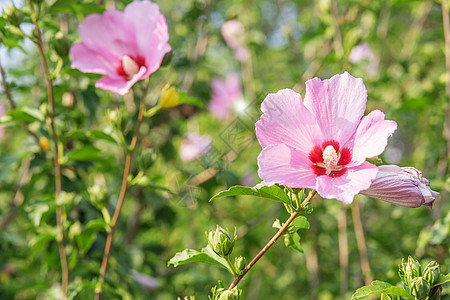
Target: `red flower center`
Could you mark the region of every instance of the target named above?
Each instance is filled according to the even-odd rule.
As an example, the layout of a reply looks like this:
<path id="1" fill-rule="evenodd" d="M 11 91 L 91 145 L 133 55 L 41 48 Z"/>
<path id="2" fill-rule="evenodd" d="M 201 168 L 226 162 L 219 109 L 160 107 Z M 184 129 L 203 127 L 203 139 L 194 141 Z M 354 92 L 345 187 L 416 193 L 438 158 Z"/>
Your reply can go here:
<path id="1" fill-rule="evenodd" d="M 116 68 L 117 74 L 124 77 L 128 80 L 139 71 L 141 67 L 145 65 L 145 58 L 139 55 L 135 57 L 130 55 L 126 55 L 122 57 L 121 64 Z"/>
<path id="2" fill-rule="evenodd" d="M 321 146 L 314 146 L 314 147 L 309 154 L 309 158 L 312 163 L 311 167 L 317 176 L 326 175 L 333 177 L 339 177 L 346 173 L 347 168 L 345 167 L 351 160 L 351 154 L 350 149 L 345 147 L 341 149 L 339 142 L 332 140 L 323 142 Z"/>

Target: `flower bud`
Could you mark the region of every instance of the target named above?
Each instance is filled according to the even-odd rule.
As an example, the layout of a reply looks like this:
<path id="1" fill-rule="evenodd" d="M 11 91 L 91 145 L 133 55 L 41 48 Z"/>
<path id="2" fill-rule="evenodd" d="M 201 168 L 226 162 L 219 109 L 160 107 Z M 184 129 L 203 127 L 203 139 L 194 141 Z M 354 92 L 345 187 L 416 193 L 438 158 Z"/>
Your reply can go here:
<path id="1" fill-rule="evenodd" d="M 421 276 L 421 274 L 420 265 L 418 261 L 414 259 L 410 256 L 406 262 L 402 259 L 402 263 L 400 266 L 399 271 L 399 275 L 401 279 L 404 283 L 410 287 L 411 281 L 416 277 Z"/>
<path id="2" fill-rule="evenodd" d="M 55 51 L 61 58 L 65 58 L 67 57 L 69 53 L 70 45 L 67 39 L 62 32 L 59 32 L 55 34 L 53 41 L 53 46 L 55 50 Z"/>
<path id="3" fill-rule="evenodd" d="M 217 225 L 216 231 L 210 231 L 207 236 L 208 242 L 210 246 L 216 254 L 222 257 L 225 257 L 231 254 L 236 240 L 236 236 L 234 233 L 234 238 L 232 239 L 228 231 L 224 229 Z"/>
<path id="4" fill-rule="evenodd" d="M 159 101 L 159 106 L 163 108 L 170 108 L 178 105 L 179 104 L 180 94 L 176 91 L 175 87 L 169 85 L 171 84 L 167 83 L 164 87 L 161 92 L 161 95 Z"/>
<path id="5" fill-rule="evenodd" d="M 128 123 L 128 114 L 125 108 L 118 108 L 120 109 L 110 110 L 108 113 L 108 117 L 113 127 L 120 131 L 125 131 L 126 128 Z"/>
<path id="6" fill-rule="evenodd" d="M 235 258 L 235 267 L 238 274 L 238 275 L 242 275 L 242 273 L 246 266 L 246 261 L 245 257 L 240 256 Z"/>
<path id="7" fill-rule="evenodd" d="M 156 159 L 156 155 L 154 151 L 151 149 L 143 149 L 139 154 L 137 157 L 137 161 L 138 169 L 144 171 L 148 169 L 152 166 Z"/>
<path id="8" fill-rule="evenodd" d="M 423 275 L 423 277 L 429 282 L 430 286 L 432 286 L 438 281 L 440 274 L 440 270 L 438 262 L 432 261 L 424 268 Z"/>
<path id="9" fill-rule="evenodd" d="M 379 166 L 379 172 L 369 188 L 361 193 L 367 196 L 389 202 L 399 206 L 411 208 L 423 206 L 421 205 L 432 207 L 436 199 L 440 194 L 430 189 L 430 183 L 427 179 L 422 177 L 422 173 L 417 169 L 410 167 L 401 167 L 394 165 L 385 165 L 383 166 Z"/>
<path id="10" fill-rule="evenodd" d="M 219 300 L 238 300 L 240 299 L 241 291 L 240 289 L 236 289 L 238 288 L 236 287 L 231 290 L 224 290 L 224 291 L 220 293 L 220 297 L 216 298 Z"/>
<path id="11" fill-rule="evenodd" d="M 425 278 L 421 277 L 415 277 L 411 282 L 410 291 L 411 295 L 417 298 L 418 299 L 423 299 L 428 296 L 428 294 L 430 290 L 430 286 L 428 282 Z"/>

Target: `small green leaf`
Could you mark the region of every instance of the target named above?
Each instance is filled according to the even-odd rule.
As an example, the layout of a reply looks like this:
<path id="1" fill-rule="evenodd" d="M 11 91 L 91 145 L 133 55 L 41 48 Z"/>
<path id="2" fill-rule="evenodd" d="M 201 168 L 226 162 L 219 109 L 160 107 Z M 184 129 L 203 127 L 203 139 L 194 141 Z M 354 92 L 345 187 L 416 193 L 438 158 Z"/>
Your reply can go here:
<path id="1" fill-rule="evenodd" d="M 369 286 L 365 286 L 358 289 L 352 296 L 352 300 L 356 299 L 360 299 L 372 294 L 380 294 L 380 293 L 388 295 L 396 295 L 410 299 L 414 298 L 407 292 L 403 289 L 392 285 L 388 283 L 380 281 L 375 281 Z"/>
<path id="2" fill-rule="evenodd" d="M 438 281 L 431 287 L 433 287 L 444 284 L 445 283 L 450 282 L 450 274 L 446 274 L 446 275 L 441 274 L 439 277 Z"/>
<path id="3" fill-rule="evenodd" d="M 211 201 L 217 198 L 229 196 L 246 195 L 259 197 L 277 201 L 288 204 L 290 200 L 288 196 L 283 190 L 283 189 L 276 185 L 269 187 L 264 185 L 264 183 L 260 183 L 252 187 L 246 187 L 237 185 L 229 188 L 228 190 L 220 192 L 211 198 L 209 201 Z"/>
<path id="4" fill-rule="evenodd" d="M 186 249 L 181 252 L 176 253 L 174 257 L 169 260 L 168 265 L 172 265 L 175 267 L 187 263 L 196 262 L 200 262 L 209 264 L 217 266 L 228 270 L 227 264 L 225 260 L 214 253 L 209 245 L 204 248 L 199 252 L 195 250 L 190 249 Z"/>
<path id="5" fill-rule="evenodd" d="M 88 161 L 95 161 L 103 158 L 101 152 L 98 148 L 91 146 L 84 146 L 86 147 L 76 149 L 71 152 L 67 157 L 71 160 Z"/>
<path id="6" fill-rule="evenodd" d="M 300 244 L 300 237 L 297 232 L 293 233 L 285 234 L 284 239 L 285 239 L 284 241 L 286 246 L 291 248 L 301 253 L 303 253 L 304 252 Z"/>
<path id="7" fill-rule="evenodd" d="M 101 139 L 111 142 L 115 144 L 118 144 L 116 140 L 110 135 L 106 133 L 103 131 L 95 129 L 89 132 L 89 135 L 94 138 Z"/>
<path id="8" fill-rule="evenodd" d="M 180 92 L 180 97 L 179 102 L 180 104 L 184 104 L 184 103 L 193 105 L 201 108 L 205 108 L 205 104 L 203 102 L 196 98 L 187 96 L 188 95 L 184 92 Z"/>
<path id="9" fill-rule="evenodd" d="M 300 229 L 309 229 L 310 227 L 310 226 L 309 222 L 308 222 L 306 217 L 302 216 L 297 216 L 299 217 L 295 218 L 291 225 L 293 231 L 296 231 Z"/>
<path id="10" fill-rule="evenodd" d="M 27 122 L 27 123 L 36 121 L 43 122 L 45 117 L 44 116 L 39 110 L 27 107 L 23 107 L 23 108 L 10 111 L 10 112 L 0 119 L 0 123 L 5 123 L 13 121 L 20 121 Z"/>

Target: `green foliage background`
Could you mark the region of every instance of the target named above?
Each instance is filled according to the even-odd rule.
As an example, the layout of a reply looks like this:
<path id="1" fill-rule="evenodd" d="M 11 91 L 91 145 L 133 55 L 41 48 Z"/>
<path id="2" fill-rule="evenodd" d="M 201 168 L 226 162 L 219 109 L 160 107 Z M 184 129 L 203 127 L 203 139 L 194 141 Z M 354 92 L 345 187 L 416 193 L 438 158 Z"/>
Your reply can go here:
<path id="1" fill-rule="evenodd" d="M 104 299 L 171 299 L 192 295 L 204 300 L 219 279 L 228 285 L 232 278 L 224 271 L 208 265 L 196 264 L 168 267 L 167 262 L 177 252 L 187 248 L 199 250 L 206 245 L 205 231 L 213 230 L 217 224 L 238 231 L 235 253 L 251 259 L 275 233 L 273 219 L 289 217 L 280 203 L 244 196 L 207 201 L 216 193 L 249 178 L 258 184 L 256 158 L 261 149 L 254 136 L 254 123 L 259 117 L 259 105 L 266 95 L 284 88 L 292 88 L 304 95 L 304 82 L 313 77 L 327 78 L 344 71 L 363 78 L 368 91 L 367 111 L 380 109 L 398 123 L 398 129 L 390 141 L 383 158 L 384 162 L 419 168 L 441 195 L 432 211 L 426 208 L 408 209 L 360 196 L 355 199 L 360 208 L 373 278 L 397 284 L 397 265 L 409 254 L 424 262 L 433 259 L 440 263 L 442 273 L 450 272 L 449 239 L 450 217 L 448 198 L 449 184 L 449 99 L 446 95 L 445 43 L 440 2 L 395 0 L 377 1 L 328 0 L 310 1 L 267 0 L 239 1 L 156 1 L 167 20 L 174 57 L 171 64 L 152 76 L 148 106 L 155 104 L 166 81 L 206 104 L 210 100 L 211 80 L 235 72 L 240 74 L 248 107 L 245 113 L 221 122 L 204 109 L 186 104 L 160 113 L 145 120 L 141 130 L 141 148 L 136 152 L 133 168 L 133 185 L 128 193 L 115 236 L 104 292 Z M 123 128 L 127 142 L 132 135 L 139 92 L 122 97 L 94 88 L 96 76 L 70 69 L 70 58 L 63 48 L 79 40 L 77 27 L 87 14 L 103 12 L 107 8 L 123 9 L 130 1 L 51 1 L 39 1 L 38 19 L 46 46 L 46 54 L 52 71 L 62 65 L 55 81 L 56 125 L 64 147 L 63 181 L 65 217 L 66 248 L 70 267 L 70 291 L 74 299 L 93 299 L 106 237 L 105 223 L 114 210 L 122 176 L 124 157 L 119 131 Z M 45 80 L 34 45 L 26 36 L 32 29 L 28 4 L 14 0 L 21 20 L 4 14 L 0 19 L 0 57 L 7 74 L 8 87 L 19 108 L 4 125 L 5 134 L 0 144 L 0 299 L 50 299 L 59 297 L 60 265 L 57 243 L 52 152 L 41 152 L 36 142 L 20 124 L 25 123 L 38 137 L 50 137 L 45 119 L 47 98 Z M 279 242 L 264 257 L 241 283 L 245 299 L 348 299 L 364 282 L 350 207 L 333 200 L 322 200 L 316 197 L 312 203 L 314 211 L 308 218 L 312 229 L 301 231 L 304 254 L 292 251 Z M 240 64 L 222 39 L 220 29 L 225 20 L 238 18 L 246 28 L 245 38 L 252 60 Z M 187 132 L 209 134 L 213 139 L 214 157 L 207 156 L 191 163 L 182 162 L 178 154 L 179 145 Z M 370 71 L 368 60 L 350 63 L 348 59 L 351 49 L 361 42 L 368 42 L 374 54 L 375 71 Z M 146 290 L 133 279 L 132 269 L 158 280 L 158 288 Z M 338 238 L 347 233 L 348 269 L 340 263 L 343 247 Z M 109 117 L 112 111 L 120 111 L 124 117 L 119 127 Z M 210 167 L 218 169 L 214 177 L 203 172 Z M 10 111 L 4 88 L 0 99 Z M 346 223 L 339 229 L 338 220 Z"/>

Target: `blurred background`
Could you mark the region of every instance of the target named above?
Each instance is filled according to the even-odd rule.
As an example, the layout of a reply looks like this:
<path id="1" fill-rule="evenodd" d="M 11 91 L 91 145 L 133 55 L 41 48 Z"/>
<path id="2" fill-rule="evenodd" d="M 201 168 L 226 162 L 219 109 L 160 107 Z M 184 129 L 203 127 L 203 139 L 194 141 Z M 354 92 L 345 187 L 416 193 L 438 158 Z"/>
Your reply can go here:
<path id="1" fill-rule="evenodd" d="M 387 0 L 383 1 L 321 0 L 313 1 L 261 0 L 237 1 L 188 0 L 178 1 L 156 1 L 167 21 L 173 55 L 171 63 L 152 75 L 148 107 L 154 105 L 167 81 L 198 105 L 187 104 L 163 111 L 145 120 L 141 130 L 141 143 L 133 162 L 131 186 L 116 231 L 103 295 L 105 299 L 173 299 L 196 295 L 196 299 L 205 299 L 219 279 L 227 286 L 233 280 L 227 272 L 209 265 L 189 264 L 175 268 L 166 264 L 172 256 L 186 248 L 199 250 L 207 245 L 205 232 L 215 229 L 216 224 L 237 231 L 238 238 L 234 252 L 250 261 L 275 233 L 272 224 L 275 219 L 286 220 L 288 215 L 281 203 L 244 196 L 207 201 L 216 193 L 236 184 L 250 186 L 259 183 L 256 160 L 261 149 L 255 137 L 254 126 L 260 115 L 259 106 L 266 95 L 284 88 L 292 88 L 304 96 L 306 80 L 316 77 L 324 79 L 345 71 L 364 80 L 368 92 L 367 113 L 378 108 L 399 124 L 382 157 L 383 163 L 417 167 L 431 182 L 431 187 L 442 194 L 432 208 L 407 209 L 360 195 L 348 207 L 335 200 L 312 199 L 314 212 L 308 216 L 312 229 L 301 231 L 304 254 L 293 251 L 280 242 L 274 245 L 240 284 L 245 299 L 349 299 L 356 289 L 376 279 L 398 284 L 397 272 L 401 259 L 410 255 L 425 263 L 432 259 L 440 263 L 442 274 L 450 271 L 449 209 L 450 117 L 442 3 L 438 1 Z M 35 2 L 51 71 L 55 72 L 56 125 L 64 146 L 63 188 L 64 192 L 66 245 L 70 270 L 70 294 L 75 299 L 93 299 L 106 237 L 105 224 L 115 208 L 123 170 L 124 152 L 114 141 L 121 130 L 129 142 L 133 133 L 139 87 L 123 97 L 94 88 L 98 76 L 71 69 L 68 50 L 79 38 L 77 27 L 86 15 L 114 8 L 121 10 L 131 1 L 99 1 L 44 0 Z M 59 299 L 60 264 L 57 246 L 52 156 L 48 143 L 50 136 L 41 113 L 46 111 L 47 91 L 35 45 L 26 37 L 33 28 L 27 2 L 0 0 L 0 60 L 7 86 L 0 88 L 0 102 L 6 113 L 12 109 L 6 93 L 11 94 L 19 109 L 10 122 L 4 122 L 0 137 L 0 299 Z"/>

